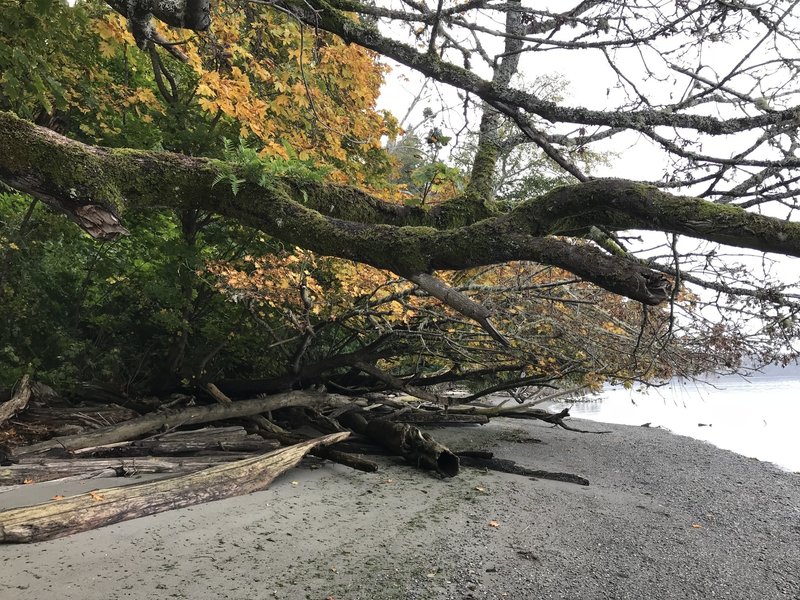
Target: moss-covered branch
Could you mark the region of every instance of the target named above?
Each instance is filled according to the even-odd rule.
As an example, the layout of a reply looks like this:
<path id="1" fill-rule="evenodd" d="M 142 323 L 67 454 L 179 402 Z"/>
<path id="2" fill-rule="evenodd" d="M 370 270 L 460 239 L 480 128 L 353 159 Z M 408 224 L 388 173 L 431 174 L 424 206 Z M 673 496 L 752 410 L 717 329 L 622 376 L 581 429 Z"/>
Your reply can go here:
<path id="1" fill-rule="evenodd" d="M 648 186 L 621 180 L 598 180 L 559 189 L 524 203 L 510 213 L 443 230 L 432 214 L 399 206 L 396 212 L 385 203 L 353 188 L 278 178 L 259 185 L 244 183 L 235 195 L 229 184 L 213 184 L 221 170 L 220 162 L 163 152 L 108 149 L 81 144 L 0 111 L 0 179 L 66 213 L 96 237 L 112 237 L 124 232 L 124 212 L 148 207 L 199 208 L 227 216 L 290 243 L 323 254 L 350 259 L 409 276 L 441 269 L 461 269 L 514 260 L 530 260 L 562 267 L 609 290 L 649 304 L 665 301 L 668 291 L 661 275 L 624 259 L 611 256 L 586 243 L 568 241 L 558 236 L 581 236 L 592 224 L 613 229 L 644 229 L 670 231 L 737 246 L 800 256 L 800 225 L 690 198 L 675 197 Z"/>

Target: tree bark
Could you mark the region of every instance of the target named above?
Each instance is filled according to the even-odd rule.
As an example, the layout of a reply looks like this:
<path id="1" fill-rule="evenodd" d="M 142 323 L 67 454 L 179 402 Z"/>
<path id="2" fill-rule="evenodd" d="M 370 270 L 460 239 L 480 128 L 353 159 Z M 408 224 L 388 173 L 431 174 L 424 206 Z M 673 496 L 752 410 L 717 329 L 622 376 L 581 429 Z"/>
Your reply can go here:
<path id="1" fill-rule="evenodd" d="M 190 474 L 164 480 L 91 492 L 43 504 L 0 512 L 0 543 L 24 543 L 41 541 L 64 536 L 131 519 L 206 502 L 249 493 L 264 489 L 279 475 L 296 465 L 312 448 L 346 439 L 350 433 L 342 432 L 321 437 L 255 457 L 214 467 Z"/>

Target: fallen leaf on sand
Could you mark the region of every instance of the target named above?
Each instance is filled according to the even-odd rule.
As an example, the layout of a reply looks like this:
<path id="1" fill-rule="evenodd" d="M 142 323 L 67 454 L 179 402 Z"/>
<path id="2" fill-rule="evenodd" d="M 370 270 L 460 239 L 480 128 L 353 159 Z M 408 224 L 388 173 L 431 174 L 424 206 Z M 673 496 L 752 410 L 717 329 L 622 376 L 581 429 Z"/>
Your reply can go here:
<path id="1" fill-rule="evenodd" d="M 700 524 L 695 523 L 690 526 L 693 528 L 698 529 L 704 527 Z"/>
<path id="2" fill-rule="evenodd" d="M 499 522 L 495 520 L 492 520 L 488 522 L 488 525 L 495 528 L 499 528 L 500 526 Z"/>
<path id="3" fill-rule="evenodd" d="M 100 494 L 97 490 L 93 490 L 88 492 L 92 499 L 96 501 L 104 500 L 104 496 Z"/>

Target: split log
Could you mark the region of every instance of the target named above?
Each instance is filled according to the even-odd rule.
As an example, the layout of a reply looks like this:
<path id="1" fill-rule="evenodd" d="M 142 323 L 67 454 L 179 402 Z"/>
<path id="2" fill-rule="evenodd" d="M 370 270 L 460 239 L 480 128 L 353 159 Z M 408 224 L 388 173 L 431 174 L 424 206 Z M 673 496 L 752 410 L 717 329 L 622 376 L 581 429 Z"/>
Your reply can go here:
<path id="1" fill-rule="evenodd" d="M 29 381 L 29 377 L 26 373 L 22 378 L 16 391 L 10 400 L 0 405 L 0 426 L 26 407 L 32 395 L 32 389 Z"/>
<path id="2" fill-rule="evenodd" d="M 380 419 L 376 419 L 368 422 L 362 414 L 351 412 L 343 415 L 339 418 L 340 422 L 385 448 L 395 455 L 402 456 L 409 462 L 421 468 L 433 470 L 445 477 L 453 477 L 459 473 L 459 458 L 447 448 L 437 442 L 428 434 L 411 425 Z"/>
<path id="3" fill-rule="evenodd" d="M 221 405 L 195 406 L 175 411 L 168 411 L 148 414 L 116 425 L 102 428 L 89 432 L 74 435 L 57 437 L 40 443 L 14 449 L 13 453 L 15 457 L 46 452 L 52 449 L 63 449 L 69 451 L 87 447 L 104 445 L 133 439 L 164 427 L 168 428 L 250 416 L 290 406 L 316 406 L 335 405 L 339 401 L 338 397 L 326 394 L 295 391 L 262 398 L 236 402 L 228 406 Z M 344 399 L 339 403 L 348 401 Z"/>
<path id="4" fill-rule="evenodd" d="M 313 447 L 334 443 L 348 437 L 349 433 L 344 432 L 325 436 L 248 459 L 217 466 L 190 474 L 158 481 L 96 491 L 38 505 L 0 512 L 0 543 L 29 543 L 56 538 L 135 518 L 215 500 L 241 495 L 264 489 L 278 476 L 296 465 Z"/>

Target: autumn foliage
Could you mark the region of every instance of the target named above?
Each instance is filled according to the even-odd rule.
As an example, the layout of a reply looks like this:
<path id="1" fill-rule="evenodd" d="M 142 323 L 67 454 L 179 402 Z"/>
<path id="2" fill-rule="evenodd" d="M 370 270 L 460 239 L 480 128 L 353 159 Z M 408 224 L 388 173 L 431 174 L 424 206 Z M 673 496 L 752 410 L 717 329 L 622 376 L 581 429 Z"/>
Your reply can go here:
<path id="1" fill-rule="evenodd" d="M 588 284 L 557 268 L 528 263 L 504 264 L 474 271 L 437 273 L 447 284 L 485 305 L 510 343 L 502 349 L 479 326 L 393 273 L 291 247 L 197 209 L 127 216 L 133 237 L 98 249 L 27 198 L 10 194 L 0 197 L 4 218 L 0 246 L 7 262 L 0 273 L 0 301 L 18 309 L 17 318 L 2 321 L 4 339 L 24 340 L 1 348 L 9 367 L 0 373 L 6 383 L 32 367 L 51 379 L 100 379 L 124 388 L 166 389 L 231 378 L 288 381 L 290 387 L 322 382 L 341 392 L 393 387 L 358 368 L 364 362 L 413 385 L 467 384 L 476 392 L 557 385 L 594 390 L 607 381 L 632 382 L 695 372 L 713 366 L 701 350 L 701 333 L 675 320 L 670 308 L 645 308 Z M 387 67 L 372 52 L 306 26 L 286 15 L 243 0 L 214 3 L 213 28 L 203 35 L 159 26 L 174 52 L 159 51 L 157 60 L 136 46 L 124 18 L 97 0 L 86 0 L 71 8 L 57 0 L 17 4 L 0 14 L 0 107 L 87 142 L 227 158 L 230 152 L 286 173 L 358 185 L 388 200 L 417 206 L 441 203 L 464 190 L 468 173 L 440 162 L 419 165 L 404 177 L 401 163 L 383 144 L 400 133 L 395 118 L 375 108 Z M 714 359 L 734 361 L 739 350 L 735 344 Z M 44 274 L 19 286 L 34 263 Z M 235 172 L 215 185 L 237 185 Z M 408 188 L 425 190 L 421 198 L 409 199 Z M 60 280 L 61 290 L 48 289 L 48 281 Z M 57 231 L 60 243 L 44 241 Z"/>

